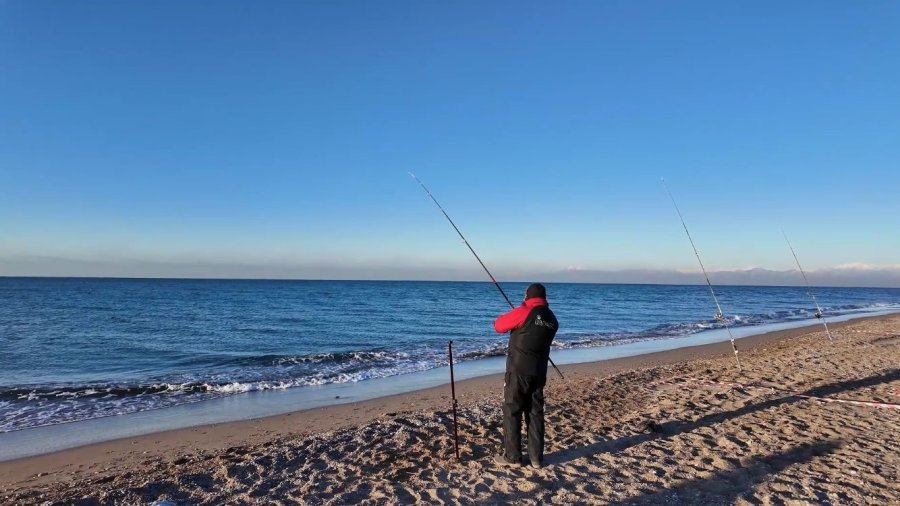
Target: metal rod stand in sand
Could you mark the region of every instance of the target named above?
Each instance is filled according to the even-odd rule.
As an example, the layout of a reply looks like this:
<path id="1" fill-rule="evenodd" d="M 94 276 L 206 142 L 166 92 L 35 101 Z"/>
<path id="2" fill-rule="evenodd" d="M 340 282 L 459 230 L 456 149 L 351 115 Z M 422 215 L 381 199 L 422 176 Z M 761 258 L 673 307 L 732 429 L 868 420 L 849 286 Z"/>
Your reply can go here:
<path id="1" fill-rule="evenodd" d="M 737 364 L 738 370 L 742 371 L 741 365 L 736 344 L 728 323 L 724 316 L 722 309 L 696 247 L 689 232 L 685 222 L 675 200 L 666 183 L 664 178 L 661 178 L 661 181 L 674 206 L 688 238 L 700 266 L 701 270 L 705 277 L 709 290 L 717 309 L 715 319 L 722 322 L 728 334 Z"/>
<path id="2" fill-rule="evenodd" d="M 479 263 L 490 279 L 506 301 L 511 309 L 515 307 L 507 295 L 464 236 L 456 225 L 436 199 L 422 182 L 410 171 L 409 175 L 418 182 L 425 192 L 428 195 L 452 226 Z M 563 380 L 564 376 L 554 362 L 548 357 L 549 362 Z"/>
<path id="3" fill-rule="evenodd" d="M 833 342 L 833 338 L 828 327 L 822 311 L 812 290 L 806 275 L 792 246 L 791 243 L 783 229 L 781 230 L 785 239 L 794 258 L 800 272 L 805 282 L 806 287 L 806 291 L 814 303 L 816 310 L 815 316 L 821 320 L 830 342 Z"/>
<path id="4" fill-rule="evenodd" d="M 457 461 L 460 460 L 459 449 L 458 427 L 457 414 L 457 402 L 455 394 L 455 384 L 453 364 L 453 353 L 452 346 L 453 340 L 448 340 L 448 353 L 450 373 L 453 423 L 454 441 L 454 448 Z"/>

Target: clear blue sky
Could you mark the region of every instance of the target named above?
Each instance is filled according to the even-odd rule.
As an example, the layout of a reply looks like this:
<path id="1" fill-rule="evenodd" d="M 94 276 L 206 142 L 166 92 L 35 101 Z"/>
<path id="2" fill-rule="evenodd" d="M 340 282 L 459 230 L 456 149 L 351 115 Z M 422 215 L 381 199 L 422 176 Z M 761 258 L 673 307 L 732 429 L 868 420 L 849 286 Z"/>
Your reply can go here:
<path id="1" fill-rule="evenodd" d="M 488 263 L 500 271 L 546 272 L 573 266 L 588 269 L 693 269 L 696 263 L 658 177 L 667 177 L 710 269 L 793 267 L 779 230 L 784 225 L 810 270 L 855 262 L 896 266 L 900 249 L 900 2 L 884 0 L 867 2 L 539 2 L 321 1 L 263 2 L 101 1 L 79 2 L 0 1 L 0 266 L 11 258 L 50 257 L 84 260 L 252 264 L 320 264 L 374 271 L 402 266 L 427 269 L 472 268 L 472 258 L 406 172 L 412 169 L 428 184 Z"/>

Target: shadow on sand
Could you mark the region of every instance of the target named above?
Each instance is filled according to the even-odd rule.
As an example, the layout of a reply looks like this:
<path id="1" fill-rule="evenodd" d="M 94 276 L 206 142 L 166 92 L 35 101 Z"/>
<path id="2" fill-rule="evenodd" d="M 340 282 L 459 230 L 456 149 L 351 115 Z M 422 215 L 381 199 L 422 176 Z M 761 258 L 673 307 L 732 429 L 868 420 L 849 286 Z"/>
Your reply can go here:
<path id="1" fill-rule="evenodd" d="M 615 453 L 656 438 L 676 436 L 703 427 L 707 427 L 752 413 L 794 402 L 802 399 L 793 394 L 761 402 L 750 404 L 735 410 L 725 412 L 708 414 L 695 421 L 689 422 L 675 420 L 652 426 L 653 433 L 645 433 L 599 442 L 579 448 L 567 449 L 546 455 L 546 464 L 556 465 L 600 453 Z M 900 369 L 894 369 L 884 374 L 874 375 L 860 379 L 836 382 L 807 390 L 801 394 L 820 397 L 831 395 L 900 380 Z"/>
<path id="2" fill-rule="evenodd" d="M 694 504 L 734 504 L 738 497 L 792 465 L 810 461 L 816 457 L 829 454 L 841 446 L 836 440 L 797 446 L 784 452 L 753 458 L 737 469 L 716 472 L 713 476 L 683 481 L 674 486 L 643 494 L 627 500 L 613 503 L 619 505 Z M 806 498 L 818 501 L 828 499 L 824 497 L 815 498 Z"/>

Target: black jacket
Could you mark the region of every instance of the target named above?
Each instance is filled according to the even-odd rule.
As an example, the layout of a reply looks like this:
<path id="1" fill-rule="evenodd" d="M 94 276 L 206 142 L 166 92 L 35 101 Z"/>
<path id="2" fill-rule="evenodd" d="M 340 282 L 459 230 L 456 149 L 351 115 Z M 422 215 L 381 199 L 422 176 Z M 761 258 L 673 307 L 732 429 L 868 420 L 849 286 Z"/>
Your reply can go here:
<path id="1" fill-rule="evenodd" d="M 547 305 L 535 305 L 528 313 L 523 324 L 513 330 L 510 335 L 506 371 L 526 376 L 546 377 L 547 373 L 550 346 L 558 330 L 558 322 L 554 314 Z"/>

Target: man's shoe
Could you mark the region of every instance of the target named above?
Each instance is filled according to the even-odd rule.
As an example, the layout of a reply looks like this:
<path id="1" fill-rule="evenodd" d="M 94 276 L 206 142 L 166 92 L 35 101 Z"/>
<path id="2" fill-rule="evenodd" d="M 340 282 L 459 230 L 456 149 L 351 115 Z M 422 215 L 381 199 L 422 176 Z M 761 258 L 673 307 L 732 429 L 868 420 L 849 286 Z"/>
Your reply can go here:
<path id="1" fill-rule="evenodd" d="M 544 466 L 543 465 L 541 460 L 530 456 L 529 461 L 529 466 L 535 469 L 540 469 Z"/>
<path id="2" fill-rule="evenodd" d="M 495 464 L 502 466 L 516 466 L 520 465 L 520 461 L 507 459 L 505 455 L 498 454 L 494 456 L 494 460 Z"/>

